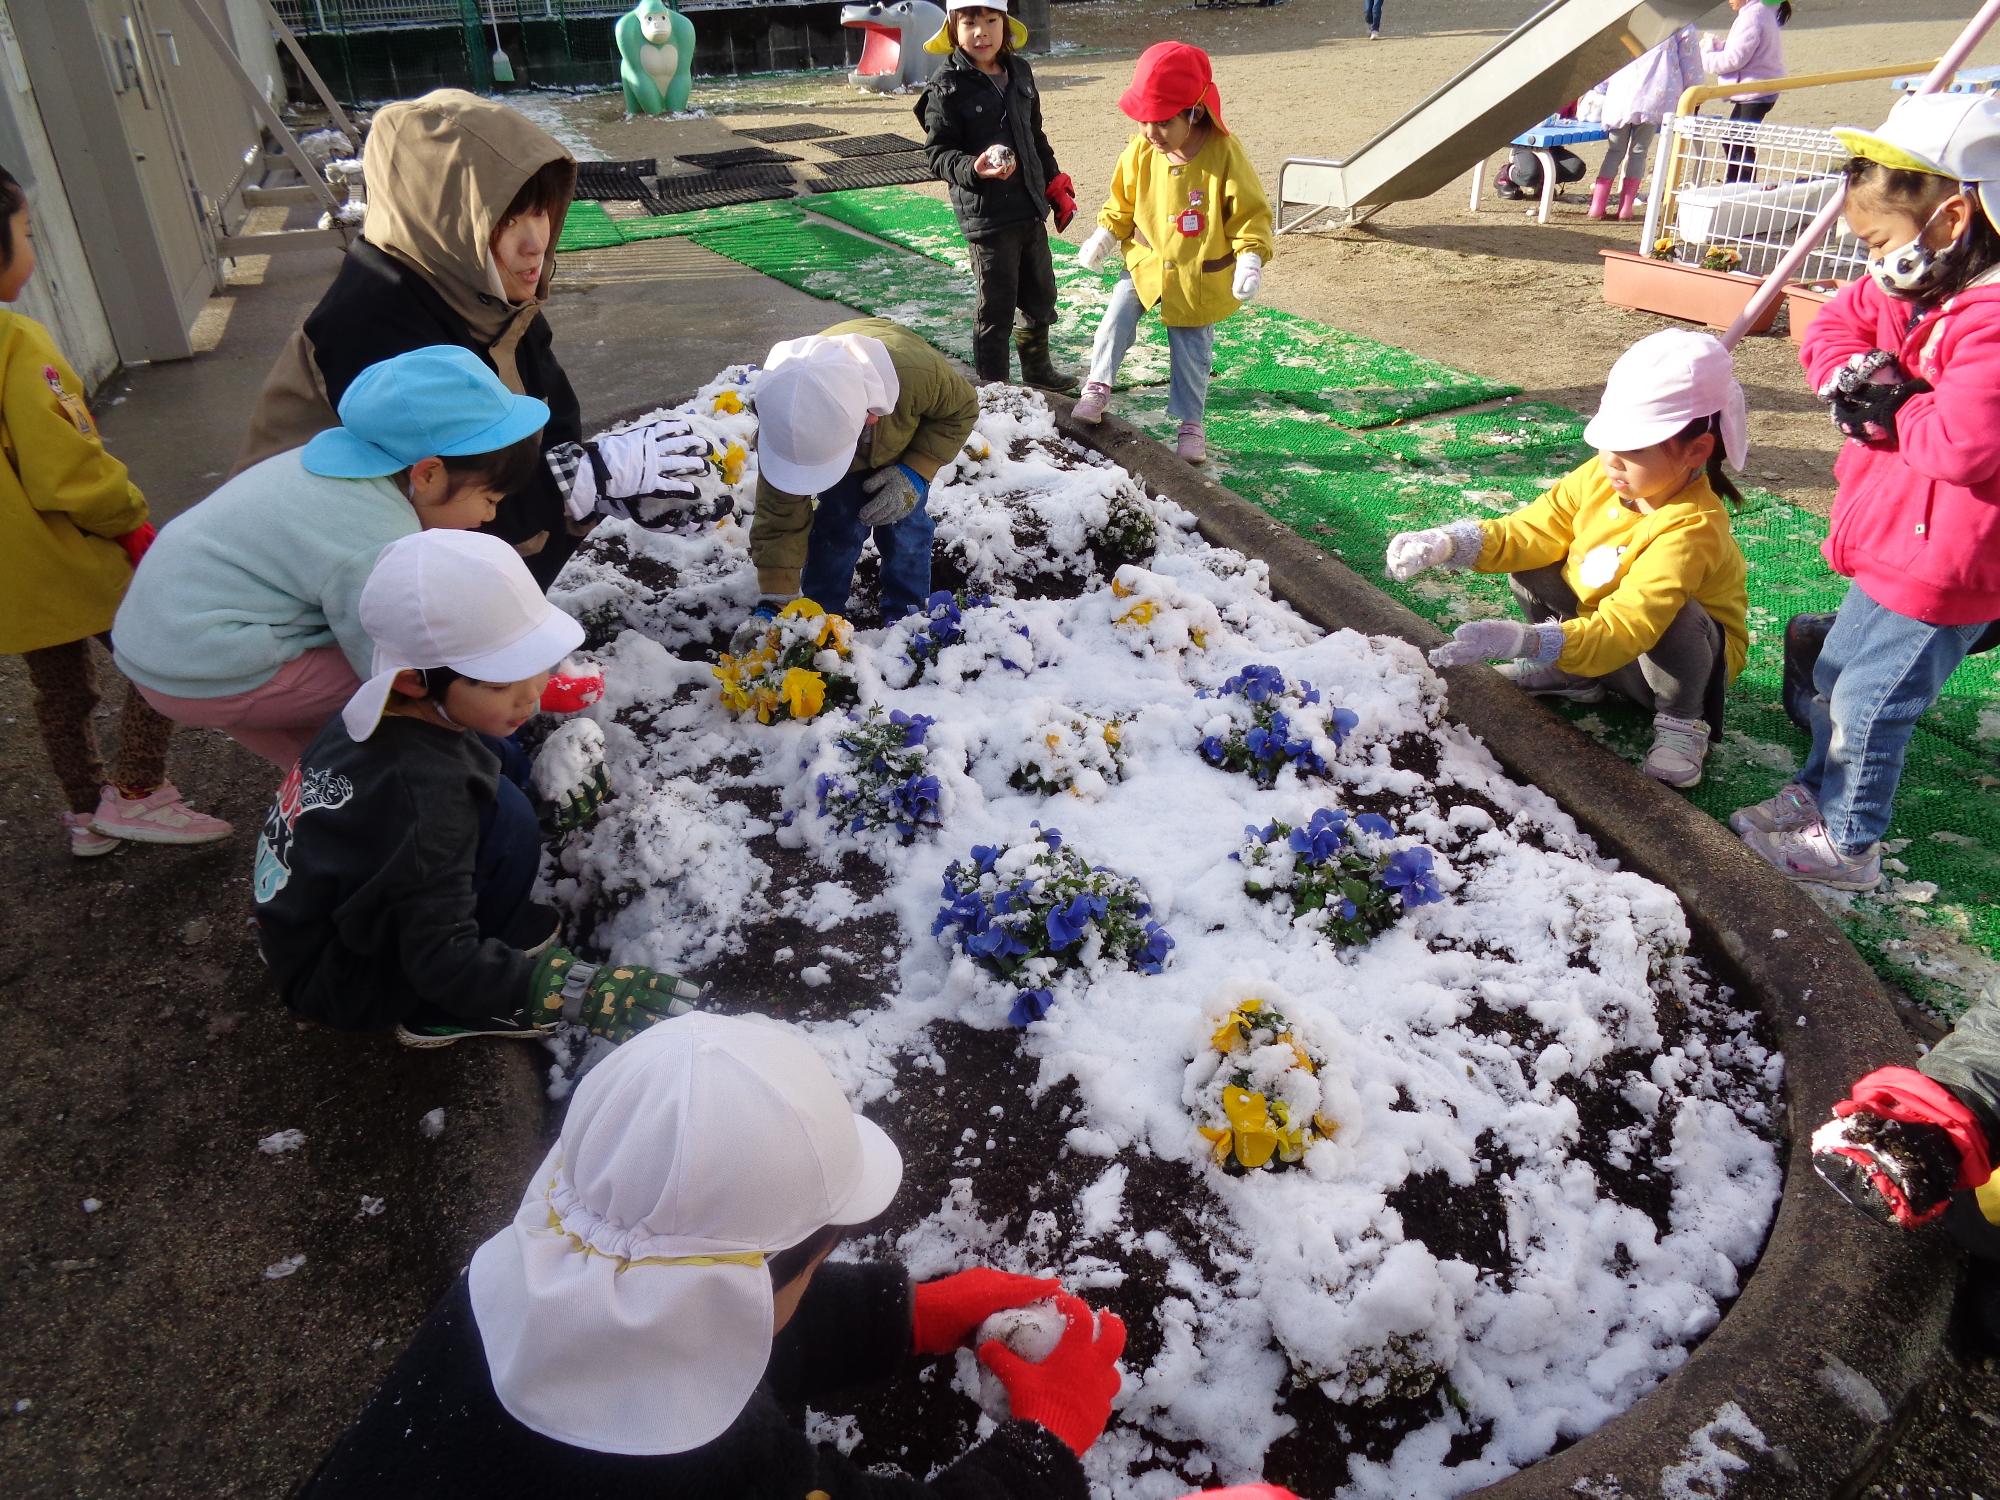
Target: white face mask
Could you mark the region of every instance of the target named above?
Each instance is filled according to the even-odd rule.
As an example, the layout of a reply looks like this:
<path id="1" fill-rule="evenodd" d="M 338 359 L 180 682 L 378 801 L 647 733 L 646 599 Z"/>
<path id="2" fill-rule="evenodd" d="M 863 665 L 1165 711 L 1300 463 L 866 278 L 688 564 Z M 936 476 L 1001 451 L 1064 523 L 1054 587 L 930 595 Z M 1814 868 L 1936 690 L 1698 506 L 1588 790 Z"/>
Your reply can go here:
<path id="1" fill-rule="evenodd" d="M 1933 249 L 1923 244 L 1923 237 L 1944 205 L 1940 204 L 1926 220 L 1912 240 L 1900 246 L 1890 248 L 1870 257 L 1867 263 L 1868 272 L 1885 294 L 1906 298 L 1919 298 L 1935 289 L 1949 271 L 1964 245 L 1964 235 L 1941 249 Z"/>

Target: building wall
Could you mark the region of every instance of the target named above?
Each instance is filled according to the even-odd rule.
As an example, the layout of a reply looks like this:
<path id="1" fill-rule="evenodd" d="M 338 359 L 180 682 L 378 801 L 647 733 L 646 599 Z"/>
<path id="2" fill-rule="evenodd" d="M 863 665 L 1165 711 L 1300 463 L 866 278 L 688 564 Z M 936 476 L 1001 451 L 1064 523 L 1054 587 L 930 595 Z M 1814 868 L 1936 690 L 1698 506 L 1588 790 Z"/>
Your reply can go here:
<path id="1" fill-rule="evenodd" d="M 93 388 L 119 367 L 117 350 L 41 120 L 34 92 L 14 36 L 9 4 L 20 5 L 24 0 L 0 0 L 0 160 L 28 189 L 39 267 L 14 308 L 46 325 L 86 385 Z"/>

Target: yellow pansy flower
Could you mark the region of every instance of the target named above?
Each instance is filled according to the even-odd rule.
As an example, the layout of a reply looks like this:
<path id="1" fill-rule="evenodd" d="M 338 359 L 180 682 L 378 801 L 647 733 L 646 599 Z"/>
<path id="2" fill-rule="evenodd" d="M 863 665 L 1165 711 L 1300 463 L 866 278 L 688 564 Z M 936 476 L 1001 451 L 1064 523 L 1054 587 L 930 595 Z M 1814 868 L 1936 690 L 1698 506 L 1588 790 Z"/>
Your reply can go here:
<path id="1" fill-rule="evenodd" d="M 1144 626 L 1150 623 L 1158 612 L 1158 605 L 1152 600 L 1142 600 L 1121 616 L 1114 620 L 1114 624 Z"/>
<path id="2" fill-rule="evenodd" d="M 713 411 L 718 414 L 740 414 L 744 408 L 742 398 L 734 389 L 724 389 L 716 395 L 713 402 Z"/>
<path id="3" fill-rule="evenodd" d="M 811 719 L 824 707 L 825 681 L 819 672 L 801 668 L 791 668 L 786 671 L 779 690 L 779 694 L 793 719 Z"/>
<path id="4" fill-rule="evenodd" d="M 1225 1117 L 1233 1128 L 1236 1158 L 1244 1167 L 1253 1169 L 1266 1165 L 1279 1146 L 1278 1133 L 1273 1127 L 1265 1096 L 1233 1085 L 1224 1089 L 1222 1102 Z"/>

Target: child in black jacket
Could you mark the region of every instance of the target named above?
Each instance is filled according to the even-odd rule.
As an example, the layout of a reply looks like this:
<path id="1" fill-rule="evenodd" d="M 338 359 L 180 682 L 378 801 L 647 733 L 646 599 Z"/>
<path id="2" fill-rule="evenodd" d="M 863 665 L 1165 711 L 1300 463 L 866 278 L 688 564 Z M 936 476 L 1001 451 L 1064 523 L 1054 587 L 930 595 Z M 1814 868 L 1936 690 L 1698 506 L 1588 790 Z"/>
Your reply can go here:
<path id="1" fill-rule="evenodd" d="M 524 788 L 527 758 L 507 737 L 537 711 L 553 669 L 582 642 L 582 627 L 543 598 L 520 556 L 499 538 L 467 531 L 428 530 L 401 537 L 382 550 L 362 592 L 358 615 L 374 647 L 373 674 L 303 753 L 280 790 L 259 837 L 253 881 L 260 949 L 290 1009 L 343 1030 L 393 1030 L 404 1045 L 436 1048 L 470 1036 L 534 1038 L 564 1019 L 615 1042 L 693 1005 L 695 986 L 636 966 L 587 964 L 559 945 L 556 914 L 529 899 L 539 862 L 540 829 L 573 826 L 607 793 L 600 758 L 573 752 L 538 813 Z"/>
<path id="2" fill-rule="evenodd" d="M 774 1020 L 695 1013 L 661 1024 L 606 1058 L 578 1085 L 558 1141 L 532 1179 L 512 1224 L 482 1245 L 358 1419 L 299 1493 L 300 1500 L 594 1497 L 598 1500 L 1086 1500 L 1080 1456 L 1102 1432 L 1118 1389 L 1124 1326 L 1043 1279 L 976 1267 L 916 1287 L 896 1265 L 820 1264 L 845 1231 L 886 1211 L 901 1181 L 901 1155 L 879 1128 L 856 1114 L 804 1035 Z M 1065 1321 L 1061 1342 L 1038 1364 L 991 1340 L 978 1353 L 1006 1388 L 1012 1419 L 927 1481 L 866 1469 L 809 1438 L 783 1404 L 889 1378 L 915 1356 L 941 1356 L 969 1343 L 993 1313 L 1053 1298 Z"/>
<path id="3" fill-rule="evenodd" d="M 1048 343 L 1058 299 L 1044 217 L 1053 209 L 1058 232 L 1067 226 L 1075 211 L 1074 186 L 1060 170 L 1043 127 L 1038 91 L 1029 64 L 1017 54 L 1028 38 L 1027 26 L 1007 13 L 1007 0 L 947 0 L 947 21 L 925 50 L 951 55 L 914 110 L 926 131 L 926 157 L 934 174 L 948 184 L 953 209 L 966 236 L 978 294 L 974 320 L 973 365 L 980 382 L 1007 380 L 1009 330 L 1019 353 L 1023 383 L 1075 395 L 1077 381 L 1052 367 Z"/>

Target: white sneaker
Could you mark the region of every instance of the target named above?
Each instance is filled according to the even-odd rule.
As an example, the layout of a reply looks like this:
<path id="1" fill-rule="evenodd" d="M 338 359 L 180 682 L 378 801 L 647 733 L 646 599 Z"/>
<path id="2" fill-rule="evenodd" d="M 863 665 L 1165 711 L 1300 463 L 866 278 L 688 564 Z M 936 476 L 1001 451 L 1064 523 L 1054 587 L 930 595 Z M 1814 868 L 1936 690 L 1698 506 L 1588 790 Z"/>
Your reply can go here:
<path id="1" fill-rule="evenodd" d="M 1112 394 L 1110 385 L 1095 381 L 1089 381 L 1085 384 L 1083 392 L 1073 406 L 1072 413 L 1074 420 L 1089 425 L 1100 423 Z"/>
<path id="2" fill-rule="evenodd" d="M 94 813 L 64 813 L 61 820 L 68 834 L 70 851 L 74 856 L 85 858 L 97 857 L 114 852 L 121 846 L 121 840 L 98 832 L 93 826 Z"/>
<path id="3" fill-rule="evenodd" d="M 1553 697 L 1588 704 L 1602 701 L 1605 691 L 1600 680 L 1568 673 L 1552 665 L 1542 665 L 1523 660 L 1500 664 L 1496 669 L 1501 675 L 1510 679 L 1523 691 L 1532 695 Z"/>
<path id="4" fill-rule="evenodd" d="M 1791 832 L 1819 821 L 1819 812 L 1815 798 L 1801 784 L 1793 782 L 1782 787 L 1771 797 L 1757 804 L 1737 809 L 1728 820 L 1729 827 L 1741 836 L 1755 830 L 1765 833 Z"/>
<path id="5" fill-rule="evenodd" d="M 91 821 L 97 833 L 117 839 L 172 845 L 196 845 L 221 840 L 233 832 L 231 823 L 188 808 L 172 783 L 164 783 L 145 797 L 127 799 L 113 785 L 103 787 L 100 803 Z"/>
<path id="6" fill-rule="evenodd" d="M 1705 721 L 1682 719 L 1659 713 L 1654 720 L 1654 741 L 1641 766 L 1644 773 L 1672 787 L 1684 789 L 1699 784 L 1709 740 L 1709 727 Z"/>
<path id="7" fill-rule="evenodd" d="M 1848 855 L 1833 845 L 1823 823 L 1816 819 L 1802 828 L 1767 833 L 1753 828 L 1741 835 L 1747 847 L 1794 881 L 1818 884 L 1845 891 L 1868 891 L 1880 883 L 1882 873 L 1880 844 L 1872 844 L 1858 854 Z"/>

